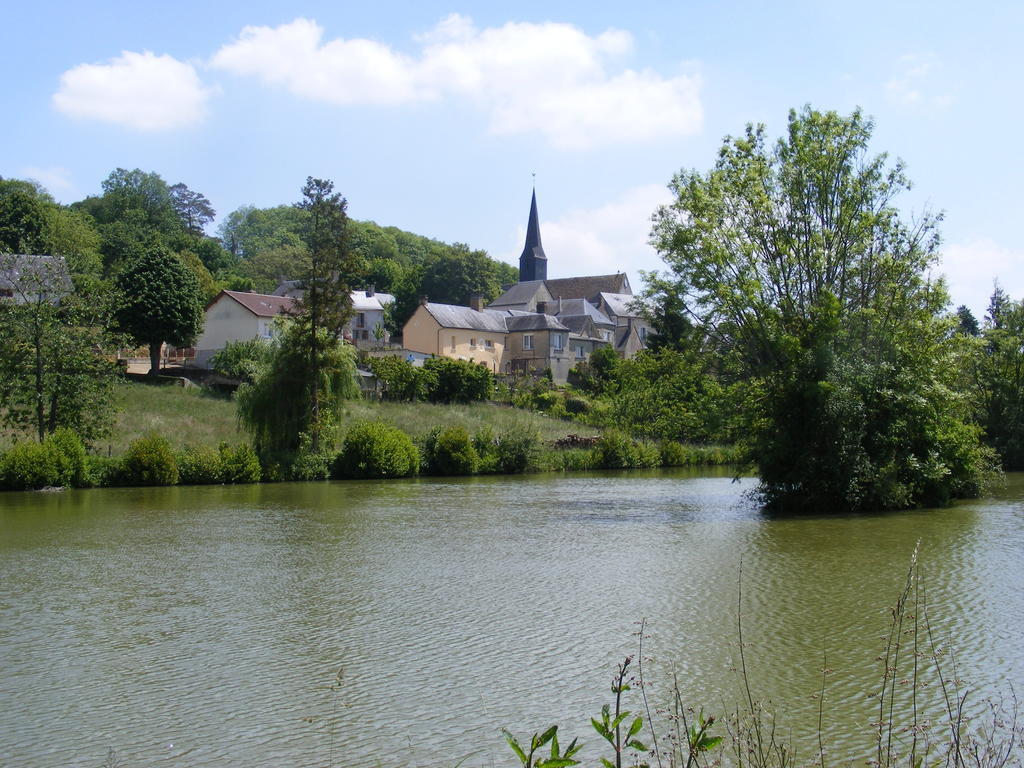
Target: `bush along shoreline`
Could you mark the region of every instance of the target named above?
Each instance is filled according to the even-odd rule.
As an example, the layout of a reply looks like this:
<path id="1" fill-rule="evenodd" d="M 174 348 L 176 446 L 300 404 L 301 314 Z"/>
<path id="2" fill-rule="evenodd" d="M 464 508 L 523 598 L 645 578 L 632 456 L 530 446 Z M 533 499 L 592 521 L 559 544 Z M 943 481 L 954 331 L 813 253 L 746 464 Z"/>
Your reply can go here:
<path id="1" fill-rule="evenodd" d="M 123 456 L 111 458 L 89 454 L 76 433 L 61 428 L 42 442 L 20 441 L 0 456 L 0 490 L 20 491 L 64 488 L 230 484 L 306 480 L 384 479 L 420 476 L 460 476 L 671 467 L 738 465 L 740 452 L 732 446 L 698 446 L 669 441 L 637 440 L 625 433 L 610 429 L 603 436 L 545 443 L 528 427 L 512 427 L 499 433 L 487 426 L 472 434 L 462 426 L 436 427 L 418 442 L 397 427 L 386 423 L 365 421 L 351 426 L 336 449 L 311 450 L 305 441 L 293 455 L 259 454 L 249 445 L 188 446 L 176 452 L 168 440 L 155 432 L 132 441 Z"/>

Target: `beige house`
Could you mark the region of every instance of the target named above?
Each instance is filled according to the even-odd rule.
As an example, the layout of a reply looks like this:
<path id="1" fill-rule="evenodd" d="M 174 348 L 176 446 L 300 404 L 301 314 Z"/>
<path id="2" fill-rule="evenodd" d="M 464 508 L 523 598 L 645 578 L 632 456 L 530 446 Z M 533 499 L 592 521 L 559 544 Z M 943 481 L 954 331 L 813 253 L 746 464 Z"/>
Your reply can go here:
<path id="1" fill-rule="evenodd" d="M 223 290 L 206 306 L 204 328 L 195 346 L 196 350 L 195 365 L 208 367 L 210 358 L 230 341 L 240 341 L 258 338 L 271 339 L 275 332 L 275 318 L 289 312 L 295 304 L 295 299 L 289 297 Z"/>
<path id="2" fill-rule="evenodd" d="M 552 315 L 534 312 L 484 309 L 478 303 L 476 307 L 464 307 L 426 302 L 420 305 L 403 329 L 404 347 L 412 353 L 470 361 L 485 365 L 493 373 L 518 373 L 539 372 L 550 369 L 555 382 L 564 382 L 572 365 L 589 358 L 594 339 L 582 339 Z M 573 339 L 587 344 L 587 355 L 577 358 Z"/>
<path id="3" fill-rule="evenodd" d="M 429 355 L 469 361 L 483 364 L 494 373 L 502 373 L 506 347 L 507 330 L 504 313 L 443 304 L 425 302 L 418 307 L 403 329 L 403 343 L 405 348 L 413 352 Z"/>

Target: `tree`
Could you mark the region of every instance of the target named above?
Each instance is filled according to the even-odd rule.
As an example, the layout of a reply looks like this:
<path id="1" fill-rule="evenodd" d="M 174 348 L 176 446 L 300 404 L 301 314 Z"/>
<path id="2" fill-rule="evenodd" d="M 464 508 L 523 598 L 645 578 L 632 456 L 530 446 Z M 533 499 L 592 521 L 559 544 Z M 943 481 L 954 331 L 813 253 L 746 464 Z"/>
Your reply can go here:
<path id="1" fill-rule="evenodd" d="M 944 288 L 926 277 L 939 247 L 938 216 L 904 221 L 892 200 L 909 185 L 901 163 L 867 152 L 873 124 L 857 110 L 847 117 L 808 108 L 790 114 L 787 135 L 770 146 L 763 126 L 748 126 L 742 137 L 726 139 L 711 172 L 681 171 L 670 184 L 676 200 L 656 212 L 653 238 L 669 270 L 668 276 L 692 319 L 747 380 L 745 409 L 748 458 L 758 466 L 764 503 L 776 509 L 830 511 L 889 508 L 942 503 L 952 497 L 977 494 L 990 457 L 979 445 L 977 431 L 965 423 L 965 403 L 953 391 L 955 371 L 949 319 L 940 315 L 947 301 Z"/>
<path id="2" fill-rule="evenodd" d="M 285 321 L 285 328 L 274 340 L 269 362 L 258 369 L 253 383 L 243 385 L 238 392 L 239 418 L 253 437 L 256 448 L 264 455 L 279 453 L 294 454 L 311 435 L 313 427 L 311 403 L 314 388 L 318 391 L 321 403 L 321 432 L 326 424 L 336 423 L 344 400 L 357 397 L 359 392 L 356 376 L 354 349 L 324 331 L 320 330 L 318 366 L 314 369 L 309 353 L 308 330 L 294 321 Z"/>
<path id="3" fill-rule="evenodd" d="M 203 194 L 191 190 L 183 183 L 179 182 L 169 187 L 172 205 L 186 231 L 196 236 L 202 236 L 206 225 L 214 220 L 216 213 L 209 201 Z"/>
<path id="4" fill-rule="evenodd" d="M 68 282 L 65 268 L 61 259 L 39 259 L 35 270 L 19 269 L 11 300 L 0 301 L 0 397 L 4 405 L 0 415 L 12 427 L 33 432 L 40 442 L 61 427 L 71 428 L 87 441 L 101 437 L 109 427 L 116 369 L 106 353 L 115 346 L 106 330 L 109 303 L 103 294 L 94 289 L 85 293 L 66 293 L 55 297 L 51 285 Z M 0 274 L 12 274 L 15 256 L 0 254 Z"/>
<path id="5" fill-rule="evenodd" d="M 321 387 L 324 348 L 322 340 L 325 334 L 328 339 L 339 338 L 352 312 L 351 281 L 356 276 L 354 258 L 347 244 L 347 201 L 335 191 L 331 181 L 308 177 L 302 190 L 303 200 L 295 205 L 307 214 L 303 234 L 308 253 L 307 269 L 301 277 L 303 295 L 296 305 L 295 318 L 307 348 L 310 391 L 310 407 L 309 430 L 312 449 L 318 450 L 323 425 Z"/>
<path id="6" fill-rule="evenodd" d="M 151 365 L 150 375 L 157 375 L 159 371 L 161 345 L 167 342 L 179 347 L 191 345 L 202 329 L 203 319 L 202 298 L 196 277 L 176 255 L 163 246 L 155 245 L 142 255 L 126 264 L 115 280 L 119 298 L 115 321 L 138 343 L 149 346 Z"/>
<path id="7" fill-rule="evenodd" d="M 974 395 L 978 421 L 984 430 L 985 439 L 999 454 L 1006 469 L 1019 469 L 1024 467 L 1024 301 L 1014 301 L 997 285 L 994 291 L 981 340 L 974 356 L 974 374 L 971 389 Z"/>
<path id="8" fill-rule="evenodd" d="M 965 305 L 961 305 L 957 307 L 955 314 L 957 318 L 958 324 L 957 330 L 962 334 L 968 336 L 976 337 L 980 335 L 980 326 L 972 311 Z"/>

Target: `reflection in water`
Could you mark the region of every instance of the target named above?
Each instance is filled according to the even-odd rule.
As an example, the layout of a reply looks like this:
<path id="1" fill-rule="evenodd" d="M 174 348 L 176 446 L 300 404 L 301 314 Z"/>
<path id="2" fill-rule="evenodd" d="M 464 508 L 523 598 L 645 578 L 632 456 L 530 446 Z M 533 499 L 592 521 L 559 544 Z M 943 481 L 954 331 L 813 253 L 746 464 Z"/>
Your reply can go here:
<path id="1" fill-rule="evenodd" d="M 1024 635 L 1024 483 L 1018 475 L 995 498 L 938 511 L 815 519 L 767 519 L 743 496 L 753 483 L 678 471 L 617 474 L 93 491 L 0 495 L 0 765 L 96 765 L 113 746 L 126 764 L 210 766 L 228 763 L 310 765 L 326 764 L 334 675 L 345 668 L 342 714 L 333 737 L 345 765 L 371 755 L 364 736 L 372 731 L 374 754 L 386 763 L 454 762 L 473 749 L 472 764 L 508 763 L 498 727 L 524 731 L 559 722 L 567 735 L 586 735 L 588 720 L 606 700 L 614 663 L 635 650 L 636 621 L 647 616 L 654 701 L 665 700 L 670 671 L 678 673 L 685 700 L 718 712 L 736 701 L 736 618 L 741 614 L 755 694 L 773 701 L 805 744 L 816 722 L 823 656 L 833 670 L 826 694 L 826 728 L 836 734 L 835 748 L 852 755 L 870 748 L 871 694 L 879 683 L 881 636 L 917 540 L 936 632 L 955 640 L 962 677 L 980 684 L 1024 680 L 1019 638 Z"/>

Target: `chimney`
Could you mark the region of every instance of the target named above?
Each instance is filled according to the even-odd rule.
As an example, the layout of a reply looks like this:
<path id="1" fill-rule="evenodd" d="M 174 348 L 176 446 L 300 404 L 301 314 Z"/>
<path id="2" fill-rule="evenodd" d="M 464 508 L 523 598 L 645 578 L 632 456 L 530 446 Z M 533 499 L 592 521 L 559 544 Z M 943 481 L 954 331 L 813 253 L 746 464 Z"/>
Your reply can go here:
<path id="1" fill-rule="evenodd" d="M 367 298 L 372 298 L 375 294 L 375 285 L 371 283 L 366 293 Z"/>
<path id="2" fill-rule="evenodd" d="M 478 293 L 475 293 L 470 295 L 469 304 L 470 308 L 478 312 L 483 311 L 484 305 L 484 299 L 482 295 Z"/>
<path id="3" fill-rule="evenodd" d="M 419 304 L 425 306 L 428 302 L 428 296 L 424 295 L 419 296 Z"/>

